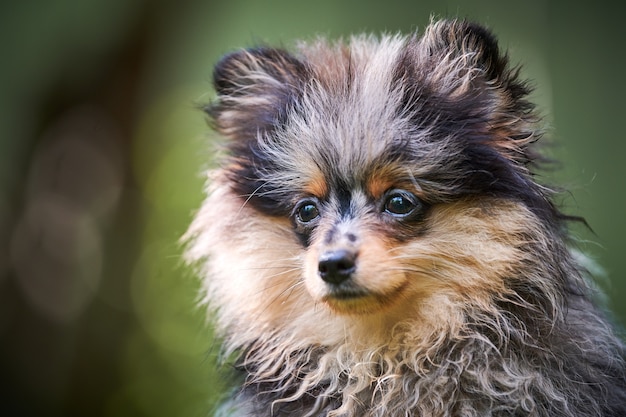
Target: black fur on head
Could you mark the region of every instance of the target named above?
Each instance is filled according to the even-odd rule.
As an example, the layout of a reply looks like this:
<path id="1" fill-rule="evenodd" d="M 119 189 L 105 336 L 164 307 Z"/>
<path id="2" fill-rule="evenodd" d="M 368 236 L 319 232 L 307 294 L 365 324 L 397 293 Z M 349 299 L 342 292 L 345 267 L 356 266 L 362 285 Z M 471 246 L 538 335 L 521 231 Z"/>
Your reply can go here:
<path id="1" fill-rule="evenodd" d="M 240 140 L 254 140 L 258 134 L 285 122 L 289 109 L 296 104 L 298 97 L 310 75 L 306 65 L 286 51 L 267 47 L 260 47 L 253 49 L 235 52 L 223 58 L 214 69 L 214 86 L 220 98 L 216 104 L 206 108 L 207 113 L 217 122 L 216 126 L 222 133 Z"/>

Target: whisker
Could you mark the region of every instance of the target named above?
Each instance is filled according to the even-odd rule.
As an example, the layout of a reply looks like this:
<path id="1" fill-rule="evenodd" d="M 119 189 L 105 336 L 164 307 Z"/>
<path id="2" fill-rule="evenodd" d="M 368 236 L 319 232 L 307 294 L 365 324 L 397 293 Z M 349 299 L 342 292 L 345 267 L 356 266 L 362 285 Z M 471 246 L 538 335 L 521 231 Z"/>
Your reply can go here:
<path id="1" fill-rule="evenodd" d="M 263 270 L 282 269 L 291 267 L 291 269 L 298 269 L 298 267 L 295 267 L 291 265 L 279 265 L 275 266 L 262 266 L 256 267 L 240 268 L 239 271 L 250 271 Z"/>
<path id="2" fill-rule="evenodd" d="M 274 274 L 267 277 L 266 278 L 270 279 L 278 277 L 282 275 L 288 274 L 298 270 L 300 268 L 294 268 L 292 269 L 283 271 L 279 273 Z M 266 286 L 262 291 L 268 290 L 282 284 L 282 282 L 278 282 L 271 285 Z"/>
<path id="3" fill-rule="evenodd" d="M 260 185 L 254 190 L 249 194 L 242 204 L 239 210 L 238 215 L 239 215 L 244 208 L 251 199 L 256 195 L 259 190 L 267 184 L 267 181 L 266 181 Z"/>
<path id="4" fill-rule="evenodd" d="M 279 299 L 286 293 L 289 292 L 291 293 L 287 296 L 289 297 L 292 294 L 294 289 L 299 286 L 303 285 L 305 283 L 302 281 L 298 281 L 286 288 L 274 297 L 273 297 L 263 310 L 259 312 L 258 316 L 260 316 Z"/>

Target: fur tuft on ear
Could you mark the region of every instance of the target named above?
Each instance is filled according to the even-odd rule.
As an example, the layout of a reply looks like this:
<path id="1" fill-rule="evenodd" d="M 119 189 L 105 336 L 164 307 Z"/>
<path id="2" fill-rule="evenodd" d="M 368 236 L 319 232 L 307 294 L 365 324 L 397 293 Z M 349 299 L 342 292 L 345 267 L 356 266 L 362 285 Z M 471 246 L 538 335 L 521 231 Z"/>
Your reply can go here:
<path id="1" fill-rule="evenodd" d="M 527 145 L 535 141 L 541 133 L 537 128 L 538 119 L 533 106 L 527 99 L 530 89 L 527 84 L 519 79 L 519 68 L 510 66 L 507 55 L 501 53 L 494 35 L 484 27 L 464 20 L 445 20 L 431 23 L 420 38 L 416 36 L 409 40 L 403 57 L 398 67 L 399 74 L 405 86 L 405 100 L 407 108 L 418 107 L 421 111 L 428 110 L 435 118 L 448 120 L 449 129 L 472 134 L 463 136 L 468 140 L 470 135 L 483 145 L 489 146 L 507 159 L 524 165 L 539 158 Z"/>
<path id="2" fill-rule="evenodd" d="M 238 51 L 225 56 L 216 66 L 213 75 L 215 88 L 218 94 L 216 102 L 204 109 L 212 119 L 217 130 L 224 135 L 231 138 L 244 139 L 254 138 L 260 132 L 270 130 L 284 120 L 298 95 L 302 94 L 303 87 L 309 77 L 309 70 L 305 64 L 284 50 L 263 47 Z"/>
<path id="3" fill-rule="evenodd" d="M 494 80 L 499 78 L 503 73 L 507 63 L 506 57 L 501 57 L 496 39 L 487 29 L 474 23 L 461 20 L 455 20 L 449 21 L 445 20 L 433 23 L 427 28 L 421 40 L 421 46 L 424 53 L 433 58 L 444 58 L 443 62 L 454 62 L 458 69 L 473 70 L 480 70 L 483 77 L 487 80 Z"/>
<path id="4" fill-rule="evenodd" d="M 424 73 L 429 73 L 431 82 L 442 88 L 449 87 L 445 90 L 446 94 L 461 94 L 472 89 L 478 90 L 487 87 L 497 88 L 508 92 L 512 99 L 518 99 L 528 94 L 528 89 L 521 83 L 514 82 L 517 76 L 518 71 L 509 67 L 508 57 L 500 52 L 496 38 L 489 30 L 475 23 L 462 20 L 444 20 L 431 23 L 426 29 L 424 34 L 416 43 L 416 58 Z"/>

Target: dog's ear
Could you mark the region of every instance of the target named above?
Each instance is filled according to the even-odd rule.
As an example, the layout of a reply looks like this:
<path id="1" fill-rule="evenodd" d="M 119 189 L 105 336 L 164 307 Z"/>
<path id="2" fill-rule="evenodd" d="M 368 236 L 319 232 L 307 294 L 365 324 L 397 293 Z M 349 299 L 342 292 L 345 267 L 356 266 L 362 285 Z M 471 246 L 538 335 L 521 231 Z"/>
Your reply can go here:
<path id="1" fill-rule="evenodd" d="M 431 23 L 422 36 L 412 38 L 407 45 L 402 65 L 411 68 L 401 76 L 415 87 L 407 101 L 414 100 L 417 106 L 426 101 L 433 107 L 433 114 L 440 119 L 444 117 L 452 122 L 456 121 L 458 130 L 465 132 L 459 140 L 470 141 L 470 137 L 479 138 L 481 143 L 488 144 L 510 160 L 524 163 L 537 158 L 526 146 L 538 138 L 540 132 L 536 127 L 538 119 L 532 104 L 527 99 L 530 89 L 527 84 L 519 79 L 519 69 L 509 66 L 508 57 L 500 51 L 495 37 L 489 30 L 475 23 L 462 20 L 444 20 Z"/>
<path id="2" fill-rule="evenodd" d="M 472 88 L 506 90 L 514 100 L 528 93 L 525 89 L 520 90 L 518 85 L 513 82 L 517 75 L 517 70 L 509 68 L 508 57 L 500 52 L 496 38 L 491 32 L 481 25 L 463 20 L 445 20 L 432 23 L 428 26 L 417 47 L 419 64 L 428 72 L 428 79 L 432 85 L 444 90 L 449 95 L 462 94 Z"/>
<path id="3" fill-rule="evenodd" d="M 215 126 L 223 135 L 233 138 L 254 138 L 257 134 L 271 129 L 282 123 L 300 94 L 309 72 L 306 65 L 294 56 L 283 50 L 271 48 L 257 48 L 235 52 L 226 56 L 216 65 L 213 76 L 214 86 L 218 95 L 216 101 L 205 109 L 211 118 Z"/>

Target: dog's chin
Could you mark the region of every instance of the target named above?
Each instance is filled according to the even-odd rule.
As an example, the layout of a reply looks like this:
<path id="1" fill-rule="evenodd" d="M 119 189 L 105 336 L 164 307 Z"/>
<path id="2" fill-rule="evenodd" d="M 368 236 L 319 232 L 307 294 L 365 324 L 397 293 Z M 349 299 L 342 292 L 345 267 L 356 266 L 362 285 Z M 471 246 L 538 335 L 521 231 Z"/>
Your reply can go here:
<path id="1" fill-rule="evenodd" d="M 342 297 L 328 296 L 323 298 L 325 305 L 331 310 L 336 313 L 346 315 L 365 315 L 378 313 L 384 309 L 388 303 L 381 302 L 377 297 L 370 295 L 362 295 L 362 296 L 346 298 Z"/>
<path id="2" fill-rule="evenodd" d="M 380 313 L 392 307 L 401 297 L 404 287 L 397 288 L 385 293 L 377 293 L 355 285 L 343 285 L 339 287 L 327 286 L 322 294 L 316 296 L 330 309 L 335 313 L 347 315 L 364 315 Z"/>

